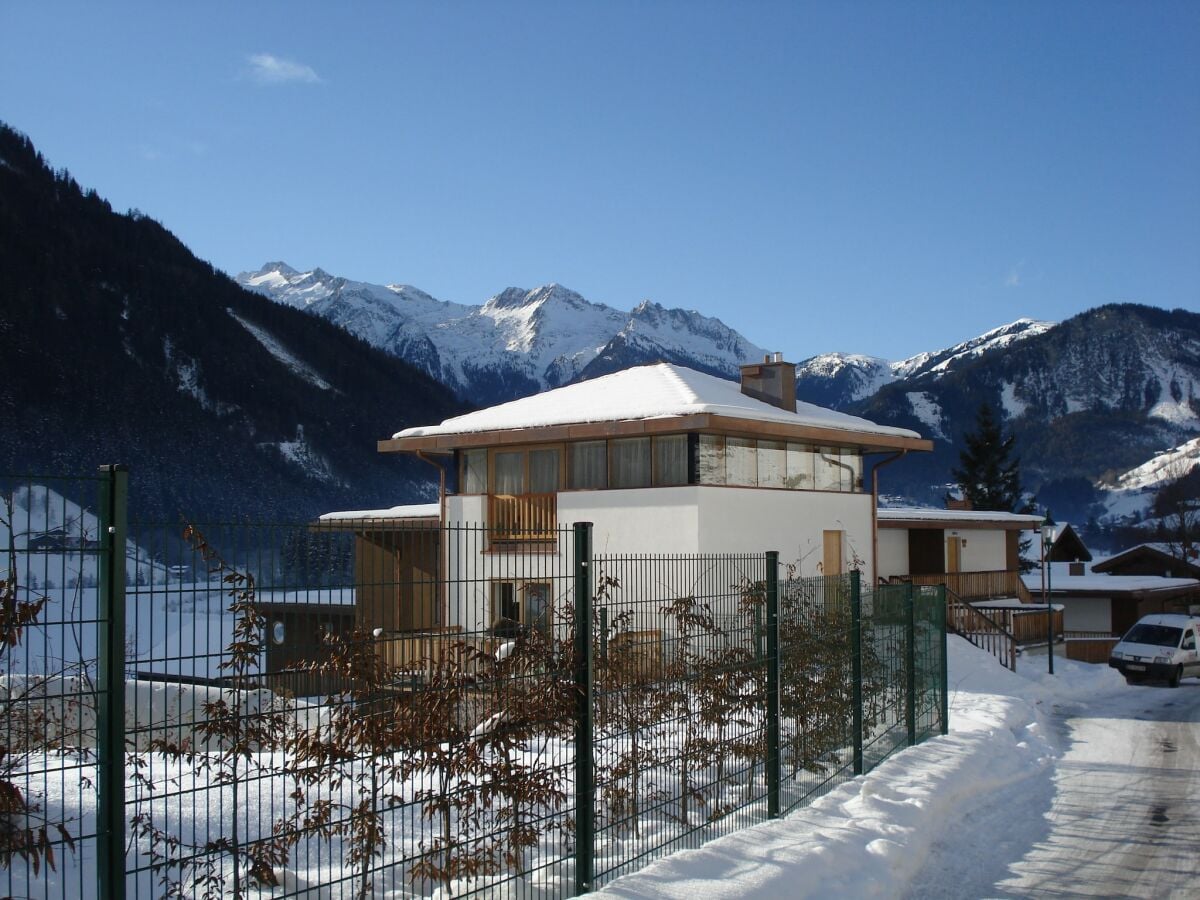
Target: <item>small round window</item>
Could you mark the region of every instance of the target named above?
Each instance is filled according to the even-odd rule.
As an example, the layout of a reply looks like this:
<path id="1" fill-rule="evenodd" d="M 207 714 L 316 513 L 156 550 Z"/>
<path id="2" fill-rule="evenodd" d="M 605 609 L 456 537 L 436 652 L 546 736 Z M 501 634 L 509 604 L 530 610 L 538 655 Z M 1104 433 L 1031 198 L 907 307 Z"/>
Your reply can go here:
<path id="1" fill-rule="evenodd" d="M 277 645 L 281 645 L 284 641 L 285 637 L 285 628 L 284 623 L 280 620 L 276 620 L 273 624 L 271 634 L 273 642 Z"/>

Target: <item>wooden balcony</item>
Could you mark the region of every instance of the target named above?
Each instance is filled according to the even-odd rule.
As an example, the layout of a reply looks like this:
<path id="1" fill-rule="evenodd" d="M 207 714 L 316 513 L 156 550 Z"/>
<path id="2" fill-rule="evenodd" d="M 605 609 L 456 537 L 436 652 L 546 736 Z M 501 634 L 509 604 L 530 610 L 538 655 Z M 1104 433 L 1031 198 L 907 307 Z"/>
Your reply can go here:
<path id="1" fill-rule="evenodd" d="M 557 494 L 526 494 L 518 495 L 492 494 L 488 496 L 488 530 L 490 543 L 529 543 L 533 542 L 554 543 L 557 535 Z"/>

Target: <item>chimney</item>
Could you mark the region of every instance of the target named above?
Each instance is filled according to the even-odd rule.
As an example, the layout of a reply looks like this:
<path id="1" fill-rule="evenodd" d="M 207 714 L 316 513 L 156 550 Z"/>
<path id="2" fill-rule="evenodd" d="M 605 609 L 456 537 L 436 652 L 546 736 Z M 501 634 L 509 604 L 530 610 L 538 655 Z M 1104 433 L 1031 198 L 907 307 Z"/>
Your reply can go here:
<path id="1" fill-rule="evenodd" d="M 776 352 L 766 356 L 763 363 L 740 366 L 741 393 L 789 412 L 796 412 L 796 385 L 795 364 L 783 361 L 782 353 Z"/>

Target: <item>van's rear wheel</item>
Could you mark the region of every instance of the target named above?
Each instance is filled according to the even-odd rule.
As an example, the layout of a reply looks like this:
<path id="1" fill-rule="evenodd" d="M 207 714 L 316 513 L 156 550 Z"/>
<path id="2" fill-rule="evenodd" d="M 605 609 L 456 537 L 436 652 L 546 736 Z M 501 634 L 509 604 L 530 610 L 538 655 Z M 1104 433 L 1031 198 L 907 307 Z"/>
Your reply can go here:
<path id="1" fill-rule="evenodd" d="M 1168 682 L 1169 686 L 1173 688 L 1179 687 L 1182 677 L 1182 666 L 1180 665 L 1175 667 L 1170 676 Z"/>

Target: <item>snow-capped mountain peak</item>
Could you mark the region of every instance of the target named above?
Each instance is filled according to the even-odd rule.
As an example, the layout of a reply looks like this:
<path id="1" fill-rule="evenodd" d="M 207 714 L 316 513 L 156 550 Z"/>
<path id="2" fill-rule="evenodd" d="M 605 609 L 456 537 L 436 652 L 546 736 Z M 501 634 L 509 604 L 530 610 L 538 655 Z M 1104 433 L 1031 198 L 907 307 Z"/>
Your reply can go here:
<path id="1" fill-rule="evenodd" d="M 923 352 L 891 365 L 891 373 L 896 378 L 905 378 L 928 374 L 939 377 L 952 365 L 965 359 L 976 357 L 991 350 L 1007 348 L 1018 341 L 1042 334 L 1054 327 L 1058 323 L 1022 318 L 1015 321 L 988 331 L 981 335 L 941 351 Z"/>
<path id="2" fill-rule="evenodd" d="M 636 344 L 638 357 L 662 358 L 735 377 L 738 366 L 764 352 L 717 319 L 644 301 L 629 313 L 589 300 L 558 282 L 529 289 L 510 286 L 477 307 L 445 302 L 407 284 L 375 285 L 333 276 L 319 269 L 301 273 L 282 262 L 272 262 L 255 272 L 242 273 L 237 280 L 248 288 L 333 321 L 367 341 L 407 360 L 476 402 L 506 400 L 566 383 L 582 375 L 615 341 L 627 351 Z"/>

